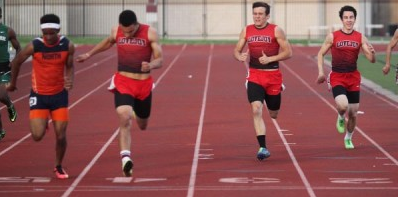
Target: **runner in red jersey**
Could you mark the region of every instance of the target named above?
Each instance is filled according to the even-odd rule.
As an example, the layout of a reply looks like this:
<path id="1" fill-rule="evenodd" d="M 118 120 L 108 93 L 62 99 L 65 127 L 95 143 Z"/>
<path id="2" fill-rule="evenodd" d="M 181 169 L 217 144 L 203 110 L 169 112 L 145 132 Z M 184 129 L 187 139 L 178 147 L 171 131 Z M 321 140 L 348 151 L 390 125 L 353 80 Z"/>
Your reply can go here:
<path id="1" fill-rule="evenodd" d="M 118 61 L 118 71 L 113 77 L 109 88 L 114 94 L 116 112 L 119 118 L 120 130 L 119 138 L 120 152 L 122 160 L 122 169 L 125 176 L 132 176 L 133 162 L 131 158 L 131 122 L 134 117 L 138 126 L 142 130 L 147 129 L 148 120 L 150 115 L 151 107 L 153 81 L 150 75 L 150 71 L 161 67 L 163 61 L 161 48 L 158 42 L 158 37 L 155 29 L 143 24 L 137 22 L 137 18 L 134 12 L 130 10 L 125 10 L 119 16 L 119 25 L 112 28 L 111 35 L 106 38 L 98 44 L 90 51 L 77 57 L 77 62 L 82 62 L 94 55 L 110 48 L 115 44 L 117 45 Z"/>
<path id="2" fill-rule="evenodd" d="M 352 135 L 356 125 L 357 113 L 359 107 L 360 95 L 360 88 L 361 76 L 357 68 L 357 60 L 361 48 L 369 62 L 375 63 L 375 50 L 364 35 L 354 30 L 354 26 L 356 19 L 357 11 L 351 6 L 344 6 L 339 10 L 339 15 L 343 25 L 343 29 L 328 34 L 318 54 L 318 77 L 316 81 L 319 84 L 325 82 L 326 80 L 323 67 L 325 54 L 331 49 L 332 57 L 332 71 L 329 75 L 329 79 L 330 84 L 336 104 L 338 115 L 336 126 L 339 133 L 344 133 L 346 129 L 347 131 L 344 139 L 345 149 L 351 149 L 355 148 L 352 142 Z M 348 118 L 347 125 L 345 128 L 345 115 L 348 111 Z"/>
<path id="3" fill-rule="evenodd" d="M 30 124 L 32 137 L 36 141 L 40 141 L 46 133 L 48 125 L 49 116 L 51 116 L 53 122 L 56 139 L 56 155 L 54 172 L 57 178 L 61 179 L 65 179 L 69 177 L 62 167 L 62 163 L 67 147 L 66 131 L 69 119 L 68 104 L 68 92 L 73 88 L 74 64 L 73 66 L 74 45 L 66 37 L 58 35 L 60 31 L 60 21 L 59 17 L 53 14 L 46 14 L 40 18 L 42 33 L 42 37 L 32 40 L 16 57 L 12 62 L 11 72 L 12 76 L 10 84 L 7 89 L 11 91 L 15 91 L 17 79 L 21 65 L 32 55 L 32 88 L 29 101 L 30 107 Z"/>
<path id="4" fill-rule="evenodd" d="M 282 75 L 279 69 L 279 61 L 286 60 L 292 56 L 292 50 L 283 30 L 279 27 L 273 24 L 267 23 L 270 16 L 270 7 L 267 3 L 261 2 L 254 2 L 252 7 L 253 11 L 253 18 L 254 24 L 249 25 L 242 30 L 237 44 L 234 51 L 234 56 L 238 61 L 245 62 L 249 56 L 249 69 L 247 79 L 247 95 L 251 106 L 257 139 L 260 147 L 257 153 L 257 159 L 262 160 L 269 157 L 270 153 L 267 148 L 266 143 L 266 127 L 263 118 L 262 109 L 265 101 L 269 113 L 272 119 L 276 119 L 281 105 Z M 246 52 L 242 52 L 247 43 L 248 48 Z"/>

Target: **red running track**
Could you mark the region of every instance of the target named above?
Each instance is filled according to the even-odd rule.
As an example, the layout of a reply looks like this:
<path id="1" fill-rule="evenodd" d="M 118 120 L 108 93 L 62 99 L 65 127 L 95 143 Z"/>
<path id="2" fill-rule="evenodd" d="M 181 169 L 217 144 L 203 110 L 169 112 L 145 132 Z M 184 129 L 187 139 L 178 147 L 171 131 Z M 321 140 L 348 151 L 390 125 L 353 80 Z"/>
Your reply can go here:
<path id="1" fill-rule="evenodd" d="M 30 138 L 28 120 L 28 95 L 30 87 L 30 64 L 26 63 L 22 68 L 18 85 L 19 90 L 11 94 L 19 114 L 17 122 L 9 123 L 6 112 L 2 106 L 3 124 L 7 131 L 7 137 L 0 142 L 0 196 L 130 196 L 165 196 L 174 197 L 227 196 L 231 197 L 248 196 L 315 197 L 338 196 L 380 196 L 389 197 L 398 196 L 398 146 L 396 142 L 398 123 L 394 118 L 398 116 L 398 103 L 362 87 L 360 110 L 364 112 L 359 117 L 353 140 L 356 148 L 349 151 L 345 150 L 343 144 L 344 135 L 338 134 L 335 128 L 336 113 L 331 93 L 327 91 L 326 85 L 316 85 L 317 67 L 315 57 L 319 48 L 293 46 L 294 54 L 293 58 L 282 63 L 281 68 L 287 88 L 283 93 L 282 109 L 278 118 L 275 122 L 265 113 L 268 145 L 272 156 L 262 163 L 256 160 L 257 143 L 244 87 L 246 70 L 244 65 L 232 58 L 233 45 L 163 45 L 165 58 L 164 67 L 152 72 L 156 83 L 153 95 L 153 108 L 148 131 L 141 131 L 134 125 L 132 130 L 134 173 L 132 178 L 122 177 L 117 136 L 117 120 L 113 105 L 113 98 L 106 88 L 112 75 L 116 69 L 116 58 L 114 49 L 102 53 L 82 64 L 76 63 L 75 87 L 70 94 L 70 110 L 71 118 L 68 130 L 68 148 L 64 164 L 71 178 L 67 180 L 57 180 L 52 173 L 54 162 L 54 135 L 51 130 L 40 143 L 36 143 Z M 77 54 L 83 53 L 93 46 L 82 46 L 77 48 Z"/>

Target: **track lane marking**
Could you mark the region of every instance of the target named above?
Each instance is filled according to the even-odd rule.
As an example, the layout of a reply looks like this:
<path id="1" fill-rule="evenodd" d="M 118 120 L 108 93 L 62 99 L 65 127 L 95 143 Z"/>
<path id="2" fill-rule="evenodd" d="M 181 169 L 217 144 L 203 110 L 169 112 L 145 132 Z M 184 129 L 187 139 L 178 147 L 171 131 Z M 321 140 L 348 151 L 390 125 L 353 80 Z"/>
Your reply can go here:
<path id="1" fill-rule="evenodd" d="M 198 167 L 199 153 L 201 140 L 203 129 L 204 116 L 205 112 L 207 98 L 209 81 L 210 75 L 211 63 L 213 55 L 214 44 L 211 44 L 210 49 L 210 54 L 208 58 L 207 70 L 205 84 L 202 100 L 202 106 L 199 121 L 195 146 L 194 155 L 192 165 L 189 182 L 188 189 L 187 197 L 193 197 L 194 195 L 195 186 L 197 169 Z"/>

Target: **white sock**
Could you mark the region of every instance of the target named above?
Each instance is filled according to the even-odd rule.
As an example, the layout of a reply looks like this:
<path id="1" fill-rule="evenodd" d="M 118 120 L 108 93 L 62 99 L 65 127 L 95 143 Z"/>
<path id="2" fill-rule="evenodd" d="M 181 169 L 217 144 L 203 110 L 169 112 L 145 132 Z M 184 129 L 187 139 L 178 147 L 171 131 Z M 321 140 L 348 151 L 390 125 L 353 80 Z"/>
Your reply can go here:
<path id="1" fill-rule="evenodd" d="M 351 132 L 351 133 L 347 131 L 344 139 L 347 140 L 351 140 L 352 138 L 353 132 Z"/>
<path id="2" fill-rule="evenodd" d="M 130 157 L 131 155 L 131 151 L 127 150 L 122 150 L 120 153 L 120 155 L 122 158 L 126 157 Z"/>
<path id="3" fill-rule="evenodd" d="M 338 113 L 338 118 L 341 119 L 345 119 L 344 114 L 343 115 L 339 114 Z"/>

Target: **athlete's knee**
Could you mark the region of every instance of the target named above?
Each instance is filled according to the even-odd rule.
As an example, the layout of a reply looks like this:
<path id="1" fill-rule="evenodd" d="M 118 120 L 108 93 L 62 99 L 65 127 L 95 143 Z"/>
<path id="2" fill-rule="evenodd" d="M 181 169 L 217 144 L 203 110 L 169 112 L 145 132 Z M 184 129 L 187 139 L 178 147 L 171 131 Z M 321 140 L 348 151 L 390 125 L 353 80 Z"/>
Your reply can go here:
<path id="1" fill-rule="evenodd" d="M 35 132 L 31 132 L 31 135 L 34 141 L 41 141 L 42 140 L 44 136 L 44 132 L 42 133 Z"/>
<path id="2" fill-rule="evenodd" d="M 269 109 L 269 114 L 272 119 L 277 119 L 278 115 L 278 111 L 270 110 Z"/>
<path id="3" fill-rule="evenodd" d="M 148 125 L 148 119 L 141 119 L 137 117 L 137 120 L 136 120 L 138 127 L 142 130 L 146 130 L 146 129 Z"/>
<path id="4" fill-rule="evenodd" d="M 251 104 L 253 116 L 262 116 L 262 112 L 263 104 L 262 106 L 261 102 L 255 102 L 251 103 Z"/>

